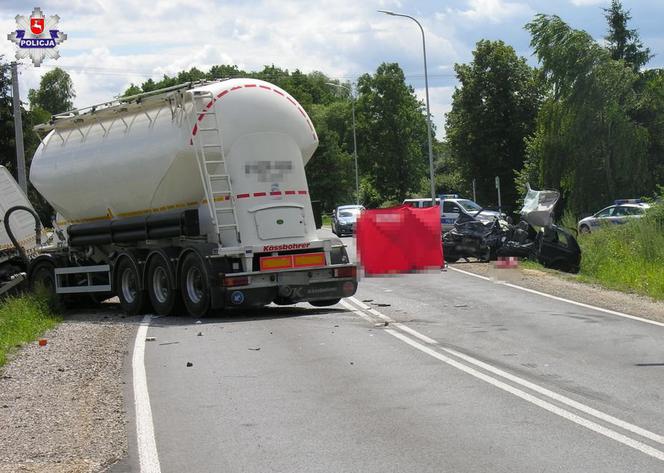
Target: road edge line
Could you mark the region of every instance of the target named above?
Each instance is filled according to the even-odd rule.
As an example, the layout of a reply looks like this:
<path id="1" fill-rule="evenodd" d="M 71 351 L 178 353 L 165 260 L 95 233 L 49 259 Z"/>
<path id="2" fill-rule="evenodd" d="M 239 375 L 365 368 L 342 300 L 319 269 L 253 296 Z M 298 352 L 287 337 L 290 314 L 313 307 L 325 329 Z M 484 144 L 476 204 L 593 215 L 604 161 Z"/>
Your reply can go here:
<path id="1" fill-rule="evenodd" d="M 161 473 L 154 431 L 154 427 L 147 382 L 144 359 L 146 335 L 151 321 L 151 315 L 146 315 L 141 321 L 137 331 L 132 359 L 134 403 L 136 422 L 137 448 L 141 473 Z"/>
<path id="2" fill-rule="evenodd" d="M 604 436 L 659 460 L 664 462 L 664 452 L 644 443 L 608 428 L 549 402 L 519 389 L 498 379 L 477 370 L 458 361 L 448 357 L 392 329 L 386 329 L 385 332 L 426 354 L 493 386 L 563 418 Z"/>
<path id="3" fill-rule="evenodd" d="M 511 283 L 496 281 L 505 286 L 510 287 L 537 295 L 559 301 L 613 315 L 646 323 L 657 326 L 664 327 L 664 323 L 612 310 L 603 308 L 553 295 L 542 292 L 524 287 Z M 492 279 L 487 277 L 449 266 L 448 269 L 473 277 L 488 281 L 492 281 Z"/>

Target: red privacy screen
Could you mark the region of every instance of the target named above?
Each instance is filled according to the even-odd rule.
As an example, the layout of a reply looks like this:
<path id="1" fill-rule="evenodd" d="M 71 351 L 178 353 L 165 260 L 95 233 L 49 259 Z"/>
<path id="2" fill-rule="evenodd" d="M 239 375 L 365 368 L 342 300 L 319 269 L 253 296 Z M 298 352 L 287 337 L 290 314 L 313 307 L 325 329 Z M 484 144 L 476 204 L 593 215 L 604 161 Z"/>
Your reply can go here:
<path id="1" fill-rule="evenodd" d="M 404 206 L 363 211 L 356 224 L 357 245 L 358 257 L 367 275 L 389 274 L 431 269 L 440 269 L 443 264 L 440 212 L 439 206 L 421 209 Z"/>

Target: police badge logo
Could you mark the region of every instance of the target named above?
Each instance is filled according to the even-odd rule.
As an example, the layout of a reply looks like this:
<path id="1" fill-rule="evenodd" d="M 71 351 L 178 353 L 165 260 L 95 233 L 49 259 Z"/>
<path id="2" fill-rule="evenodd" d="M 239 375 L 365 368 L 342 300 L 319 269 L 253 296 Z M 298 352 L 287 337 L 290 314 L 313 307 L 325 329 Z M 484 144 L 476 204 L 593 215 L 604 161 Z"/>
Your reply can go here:
<path id="1" fill-rule="evenodd" d="M 48 58 L 57 59 L 60 55 L 57 48 L 61 43 L 67 39 L 67 35 L 57 29 L 60 18 L 56 15 L 45 17 L 40 8 L 35 6 L 32 13 L 29 17 L 18 15 L 15 18 L 17 25 L 16 31 L 8 34 L 7 38 L 17 45 L 16 59 L 30 58 L 36 67 L 40 66 L 44 59 Z"/>

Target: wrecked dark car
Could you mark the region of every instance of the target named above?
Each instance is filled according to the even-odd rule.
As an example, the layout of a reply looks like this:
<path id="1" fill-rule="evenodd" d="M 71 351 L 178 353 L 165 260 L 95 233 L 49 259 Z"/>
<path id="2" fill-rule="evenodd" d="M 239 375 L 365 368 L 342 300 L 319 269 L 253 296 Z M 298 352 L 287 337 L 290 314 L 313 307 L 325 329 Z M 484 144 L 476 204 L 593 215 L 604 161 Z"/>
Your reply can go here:
<path id="1" fill-rule="evenodd" d="M 494 260 L 500 256 L 513 256 L 530 259 L 538 262 L 546 267 L 572 273 L 579 272 L 581 257 L 581 250 L 574 236 L 565 229 L 553 224 L 553 209 L 559 198 L 558 191 L 534 191 L 528 185 L 528 190 L 521 213 L 521 220 L 517 225 L 513 225 L 504 220 L 496 218 L 491 222 L 485 224 L 471 217 L 458 220 L 453 229 L 443 235 L 444 256 L 446 261 L 453 263 L 461 259 L 476 258 L 482 261 Z"/>
<path id="2" fill-rule="evenodd" d="M 443 235 L 444 255 L 446 261 L 453 263 L 462 258 L 473 257 L 485 262 L 496 258 L 497 252 L 507 237 L 506 235 L 510 225 L 504 220 L 496 218 L 486 224 L 472 216 L 462 214 L 455 223 L 453 229 Z"/>

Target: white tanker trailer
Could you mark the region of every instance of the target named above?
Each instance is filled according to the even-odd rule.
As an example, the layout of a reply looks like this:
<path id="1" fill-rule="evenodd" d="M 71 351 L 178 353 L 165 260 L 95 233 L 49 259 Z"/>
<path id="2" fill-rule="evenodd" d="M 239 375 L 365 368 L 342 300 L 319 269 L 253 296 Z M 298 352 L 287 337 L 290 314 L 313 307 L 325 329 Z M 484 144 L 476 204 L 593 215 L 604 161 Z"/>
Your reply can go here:
<path id="1" fill-rule="evenodd" d="M 200 316 L 215 308 L 285 304 L 307 301 L 316 306 L 329 305 L 354 294 L 357 286 L 356 266 L 349 263 L 345 249 L 339 240 L 321 239 L 317 234 L 304 167 L 318 146 L 317 134 L 306 112 L 288 93 L 273 85 L 256 79 L 233 79 L 215 82 L 191 83 L 56 115 L 50 123 L 35 128 L 45 136 L 33 157 L 29 180 L 58 213 L 54 226 L 57 242 L 32 261 L 29 275 L 31 282 L 46 285 L 59 294 L 116 294 L 126 312 L 135 314 L 152 309 L 161 315 L 175 312 L 181 300 L 190 315 Z"/>

